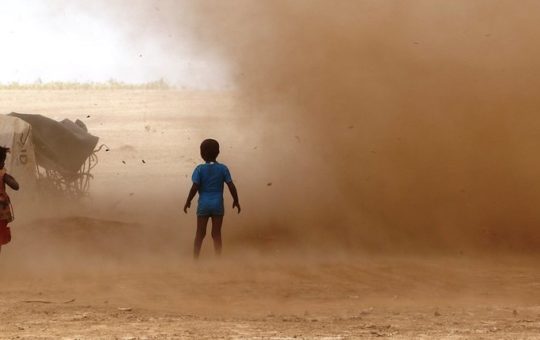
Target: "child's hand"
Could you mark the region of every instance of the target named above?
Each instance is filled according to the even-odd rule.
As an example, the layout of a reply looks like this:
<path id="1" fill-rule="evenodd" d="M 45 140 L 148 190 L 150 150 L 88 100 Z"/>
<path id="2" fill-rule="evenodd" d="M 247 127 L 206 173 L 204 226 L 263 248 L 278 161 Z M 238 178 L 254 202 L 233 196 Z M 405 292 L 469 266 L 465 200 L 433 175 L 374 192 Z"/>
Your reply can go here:
<path id="1" fill-rule="evenodd" d="M 183 211 L 184 209 L 184 211 L 187 215 L 187 209 L 191 207 L 191 203 L 190 202 L 186 202 Z"/>
<path id="2" fill-rule="evenodd" d="M 238 210 L 238 215 L 241 211 L 241 208 L 239 203 L 238 201 L 234 201 L 232 207 L 234 210 L 235 206 Z"/>

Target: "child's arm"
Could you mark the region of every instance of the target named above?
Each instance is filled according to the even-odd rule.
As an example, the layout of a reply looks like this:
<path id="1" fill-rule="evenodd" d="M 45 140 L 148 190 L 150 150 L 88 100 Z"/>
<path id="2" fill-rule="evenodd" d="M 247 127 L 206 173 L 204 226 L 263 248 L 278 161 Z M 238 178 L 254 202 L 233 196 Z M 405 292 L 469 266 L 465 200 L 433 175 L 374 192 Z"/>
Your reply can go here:
<path id="1" fill-rule="evenodd" d="M 188 195 L 184 208 L 184 212 L 187 213 L 187 209 L 191 207 L 191 202 L 194 197 L 197 193 L 199 188 L 199 185 L 195 183 L 193 183 L 193 184 Z"/>
<path id="2" fill-rule="evenodd" d="M 19 185 L 17 181 L 10 175 L 9 174 L 5 174 L 4 177 L 4 182 L 10 187 L 14 190 L 19 190 Z"/>
<path id="3" fill-rule="evenodd" d="M 230 182 L 226 182 L 226 183 L 233 198 L 233 209 L 236 207 L 238 209 L 238 213 L 240 213 L 241 209 L 239 202 L 239 200 L 237 190 L 233 182 L 231 180 Z"/>

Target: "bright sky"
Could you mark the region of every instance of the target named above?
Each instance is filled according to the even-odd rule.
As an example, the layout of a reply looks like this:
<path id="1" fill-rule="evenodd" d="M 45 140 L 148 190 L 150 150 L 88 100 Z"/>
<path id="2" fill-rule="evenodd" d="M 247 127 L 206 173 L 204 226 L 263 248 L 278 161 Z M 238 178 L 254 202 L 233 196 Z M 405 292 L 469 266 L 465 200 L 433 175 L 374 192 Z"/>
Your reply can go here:
<path id="1" fill-rule="evenodd" d="M 32 83 L 39 79 L 44 81 L 104 82 L 111 79 L 132 83 L 148 82 L 163 78 L 170 84 L 195 88 L 207 88 L 212 89 L 226 87 L 227 82 L 223 65 L 207 56 L 203 58 L 181 44 L 185 37 L 180 37 L 178 32 L 167 32 L 160 30 L 142 35 L 137 34 L 138 23 L 128 17 L 123 20 L 119 20 L 102 9 L 91 6 L 93 0 L 86 3 L 82 0 L 69 1 L 49 0 L 0 0 L 0 83 Z M 122 3 L 149 7 L 158 2 L 149 0 Z M 152 15 L 157 22 L 161 20 L 159 11 L 153 11 Z M 102 2 L 100 6 L 106 6 L 106 2 Z M 171 49 L 167 45 L 176 47 Z"/>

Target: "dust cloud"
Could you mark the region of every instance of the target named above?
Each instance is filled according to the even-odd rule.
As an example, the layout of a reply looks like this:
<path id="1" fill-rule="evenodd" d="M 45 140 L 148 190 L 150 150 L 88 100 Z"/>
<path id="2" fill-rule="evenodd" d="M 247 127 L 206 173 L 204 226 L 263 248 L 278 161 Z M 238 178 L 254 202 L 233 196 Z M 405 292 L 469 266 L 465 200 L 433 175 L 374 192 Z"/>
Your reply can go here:
<path id="1" fill-rule="evenodd" d="M 152 157 L 147 168 L 165 158 L 179 162 L 197 156 L 198 142 L 210 136 L 222 142 L 222 161 L 231 167 L 243 207 L 242 216 L 232 219 L 225 246 L 307 249 L 358 250 L 379 252 L 432 250 L 458 252 L 468 249 L 534 251 L 540 244 L 539 221 L 540 186 L 535 179 L 540 164 L 534 152 L 539 143 L 540 119 L 535 111 L 540 103 L 533 89 L 539 83 L 538 50 L 535 44 L 538 2 L 528 1 L 517 7 L 512 1 L 417 1 L 411 4 L 397 1 L 202 1 L 161 1 L 72 3 L 56 0 L 54 8 L 74 7 L 113 23 L 132 39 L 134 51 L 149 38 L 161 49 L 155 53 L 190 51 L 202 57 L 219 59 L 234 88 L 239 91 L 235 104 L 208 112 L 193 104 L 192 111 L 200 113 L 196 124 L 200 132 L 185 141 L 181 130 L 161 144 L 147 141 L 144 137 L 124 142 L 135 147 L 135 157 Z M 132 193 L 134 184 L 146 183 L 163 189 L 159 194 L 147 193 L 145 200 L 129 207 L 139 213 L 145 210 L 154 217 L 158 210 L 160 227 L 193 222 L 178 216 L 177 210 L 189 188 L 189 176 L 176 181 L 168 179 L 191 170 L 173 166 L 139 174 L 119 172 L 132 180 L 107 185 L 108 191 L 93 193 L 105 198 L 110 192 Z M 148 112 L 148 118 L 164 109 L 138 98 L 136 102 Z M 169 229 L 157 242 L 176 240 Z M 114 211 L 103 218 L 107 221 L 123 220 Z M 158 119 L 163 132 L 175 124 Z M 161 233 L 146 230 L 135 243 L 149 236 Z M 95 224 L 94 219 L 79 223 Z"/>
<path id="2" fill-rule="evenodd" d="M 534 89 L 539 83 L 539 50 L 533 42 L 540 32 L 536 24 L 539 3 L 529 1 L 517 7 L 512 1 L 417 1 L 413 3 L 369 1 L 208 1 L 187 3 L 192 15 L 188 21 L 196 38 L 192 41 L 198 49 L 215 53 L 228 62 L 234 81 L 250 104 L 250 120 L 237 133 L 261 136 L 263 147 L 250 161 L 254 166 L 245 171 L 262 173 L 273 180 L 272 207 L 268 207 L 267 191 L 262 190 L 250 209 L 261 211 L 265 221 L 270 215 L 275 224 L 296 232 L 296 236 L 326 242 L 331 240 L 358 249 L 444 249 L 456 251 L 471 247 L 484 250 L 503 250 L 535 251 L 540 243 L 539 221 L 540 185 L 535 177 L 540 165 L 534 151 L 539 145 L 538 130 L 540 123 L 537 112 L 539 101 Z M 254 191 L 254 186 L 245 186 L 242 191 Z"/>

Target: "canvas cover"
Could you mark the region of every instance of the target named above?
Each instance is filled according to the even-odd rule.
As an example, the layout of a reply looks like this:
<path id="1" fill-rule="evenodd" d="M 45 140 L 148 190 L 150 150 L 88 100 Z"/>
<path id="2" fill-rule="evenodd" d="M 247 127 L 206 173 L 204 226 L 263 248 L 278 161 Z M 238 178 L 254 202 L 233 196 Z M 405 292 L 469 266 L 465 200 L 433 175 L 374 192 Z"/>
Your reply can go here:
<path id="1" fill-rule="evenodd" d="M 37 170 L 34 146 L 32 139 L 32 130 L 31 125 L 18 118 L 6 115 L 0 115 L 0 145 L 11 149 L 11 153 L 8 153 L 5 166 L 8 173 L 12 174 L 17 180 L 27 182 L 34 182 L 37 177 Z"/>
<path id="2" fill-rule="evenodd" d="M 61 173 L 75 173 L 79 170 L 86 160 L 93 152 L 98 142 L 99 138 L 88 133 L 85 126 L 80 121 L 76 122 L 66 120 L 59 122 L 41 115 L 33 114 L 29 114 L 11 113 L 9 116 L 23 121 L 31 125 L 32 131 L 32 139 L 34 144 L 37 163 L 42 167 L 46 169 L 58 171 Z"/>
<path id="3" fill-rule="evenodd" d="M 16 211 L 21 202 L 25 201 L 27 206 L 35 201 L 37 188 L 37 169 L 34 145 L 32 139 L 32 130 L 31 125 L 18 118 L 0 114 L 0 145 L 11 149 L 11 152 L 7 154 L 5 168 L 8 173 L 15 177 L 21 187 L 21 191 L 10 191 L 10 196 Z"/>

